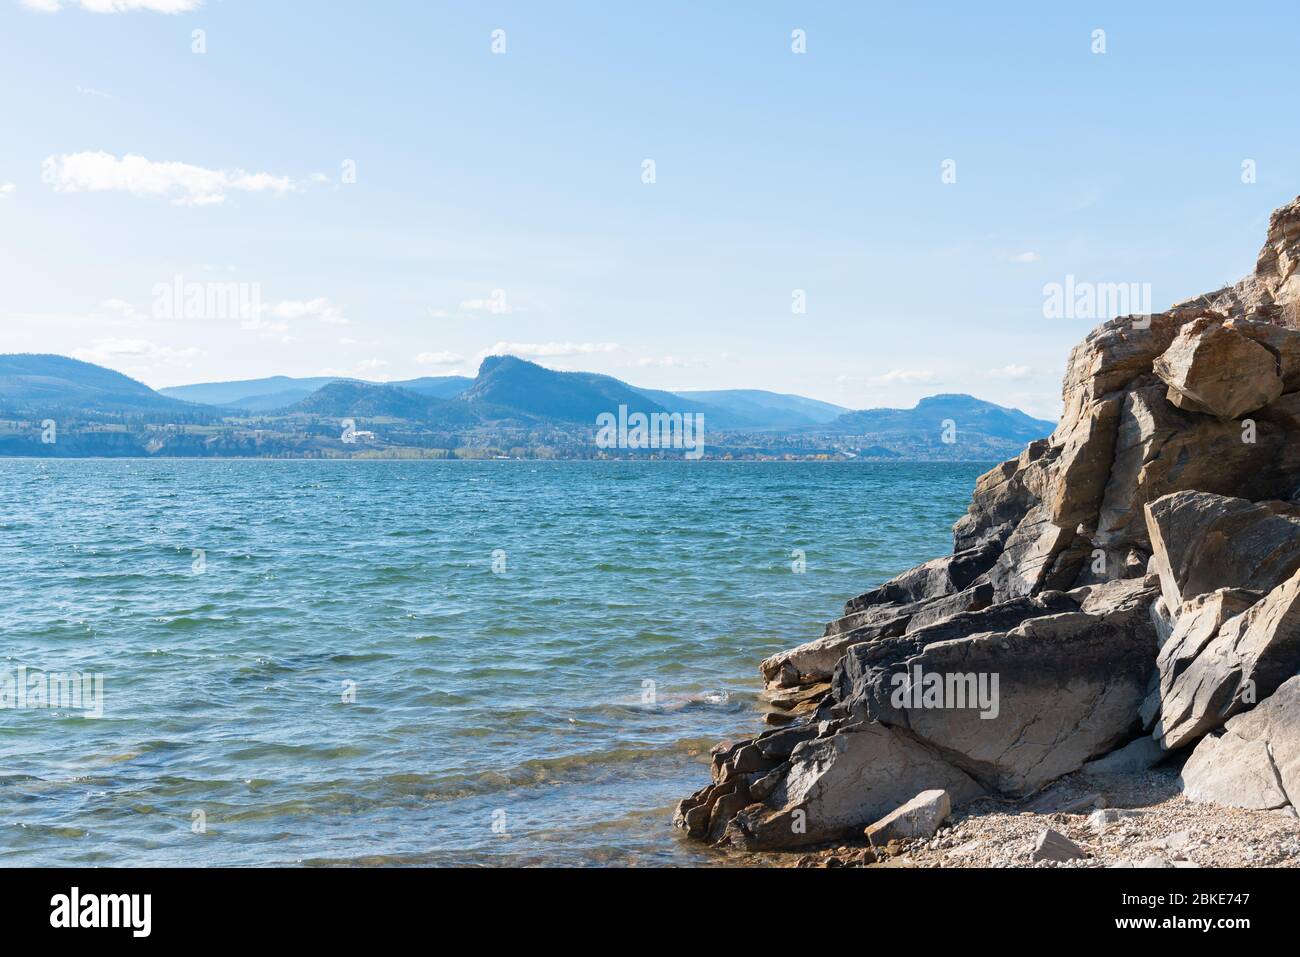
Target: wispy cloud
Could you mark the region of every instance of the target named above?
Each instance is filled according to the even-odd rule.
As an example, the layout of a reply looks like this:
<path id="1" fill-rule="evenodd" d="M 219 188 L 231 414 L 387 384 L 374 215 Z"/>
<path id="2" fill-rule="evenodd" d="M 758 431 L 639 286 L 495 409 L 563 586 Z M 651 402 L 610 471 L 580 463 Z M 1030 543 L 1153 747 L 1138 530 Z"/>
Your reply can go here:
<path id="1" fill-rule="evenodd" d="M 348 324 L 349 320 L 340 307 L 332 303 L 328 298 L 319 297 L 309 300 L 284 300 L 271 307 L 269 314 L 275 318 L 289 320 L 305 318 L 314 318 L 321 322 L 331 324 Z"/>
<path id="2" fill-rule="evenodd" d="M 0 201 L 7 199 L 16 189 L 16 185 L 12 183 L 0 183 Z"/>
<path id="3" fill-rule="evenodd" d="M 913 370 L 898 368 L 879 376 L 871 377 L 870 382 L 885 385 L 904 385 L 933 384 L 937 382 L 938 378 L 934 372 L 929 370 Z"/>
<path id="4" fill-rule="evenodd" d="M 177 206 L 207 206 L 223 203 L 228 192 L 268 192 L 282 194 L 299 190 L 301 186 L 290 178 L 263 172 L 248 172 L 242 169 L 224 170 L 171 161 L 157 162 L 135 154 L 128 154 L 120 158 L 101 151 L 50 156 L 44 161 L 42 178 L 58 192 L 119 191 L 138 196 L 166 197 Z"/>
<path id="5" fill-rule="evenodd" d="M 546 358 L 566 357 L 616 352 L 620 347 L 617 343 L 595 343 L 550 342 L 546 343 L 515 343 L 502 341 L 481 352 L 479 358 L 494 355 L 512 354 L 523 357 Z"/>
<path id="6" fill-rule="evenodd" d="M 1028 251 L 1011 256 L 1009 261 L 1013 263 L 1033 263 L 1041 261 L 1041 257 L 1039 253 L 1032 251 Z"/>
<path id="7" fill-rule="evenodd" d="M 168 14 L 177 14 L 194 10 L 202 6 L 202 0 L 21 0 L 22 4 L 29 9 L 44 13 L 56 13 L 69 6 L 77 7 L 88 12 L 106 14 L 123 13 L 137 11 L 150 11 Z"/>
<path id="8" fill-rule="evenodd" d="M 163 366 L 179 364 L 189 365 L 184 361 L 202 354 L 198 348 L 179 349 L 158 344 L 146 339 L 110 339 L 96 339 L 90 347 L 75 350 L 72 356 L 83 361 L 116 368 L 124 368 L 131 371 L 148 371 Z"/>
<path id="9" fill-rule="evenodd" d="M 1023 380 L 1029 378 L 1032 373 L 1032 367 L 1025 365 L 1010 364 L 996 369 L 988 370 L 987 375 L 991 378 L 1005 380 Z"/>

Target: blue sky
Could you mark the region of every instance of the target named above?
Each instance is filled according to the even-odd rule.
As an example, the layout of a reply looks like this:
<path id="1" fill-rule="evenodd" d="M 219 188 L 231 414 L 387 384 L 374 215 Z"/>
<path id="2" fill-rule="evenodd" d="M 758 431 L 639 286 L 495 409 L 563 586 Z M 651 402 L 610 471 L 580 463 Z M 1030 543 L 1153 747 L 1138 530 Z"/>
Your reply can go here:
<path id="1" fill-rule="evenodd" d="M 952 4 L 766 3 L 710 4 L 315 2 L 297 0 L 0 0 L 0 325 L 0 350 L 69 353 L 125 371 L 155 386 L 276 374 L 349 374 L 387 380 L 474 370 L 483 353 L 510 350 L 556 368 L 592 369 L 661 389 L 768 387 L 853 406 L 908 405 L 927 393 L 961 391 L 1054 417 L 1065 356 L 1096 320 L 1044 318 L 1044 284 L 1066 280 L 1149 283 L 1155 309 L 1240 277 L 1251 269 L 1271 210 L 1300 193 L 1300 127 L 1289 109 L 1300 9 L 1296 4 Z M 181 276 L 186 283 L 243 283 L 260 297 L 256 314 L 158 318 L 155 288 Z M 805 30 L 807 53 L 792 52 L 793 30 Z M 806 291 L 806 313 L 792 312 L 794 290 Z M 943 161 L 955 161 L 956 182 L 943 183 Z M 193 53 L 194 30 L 204 30 L 206 53 Z M 1096 29 L 1105 30 L 1105 53 L 1092 53 Z M 493 31 L 504 30 L 505 53 L 493 53 Z M 1255 161 L 1255 182 L 1242 182 L 1244 161 Z M 643 183 L 644 160 L 654 160 L 655 182 Z"/>

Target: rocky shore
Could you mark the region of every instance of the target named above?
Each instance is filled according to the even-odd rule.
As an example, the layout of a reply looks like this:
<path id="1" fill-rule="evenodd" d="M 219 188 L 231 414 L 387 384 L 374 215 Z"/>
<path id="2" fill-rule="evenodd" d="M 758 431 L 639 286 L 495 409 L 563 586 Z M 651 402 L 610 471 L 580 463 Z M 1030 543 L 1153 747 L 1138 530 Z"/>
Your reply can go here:
<path id="1" fill-rule="evenodd" d="M 1117 318 L 1095 329 L 1071 354 L 1063 387 L 1064 413 L 1054 434 L 979 478 L 968 512 L 954 527 L 954 550 L 849 600 L 821 637 L 761 662 L 775 726 L 749 740 L 719 743 L 712 753 L 712 782 L 679 804 L 674 821 L 693 838 L 733 850 L 806 852 L 803 863 L 891 863 L 1056 866 L 1294 863 L 1300 849 L 1300 398 L 1300 199 L 1274 212 L 1254 273 L 1239 283 L 1176 305 L 1163 314 Z"/>

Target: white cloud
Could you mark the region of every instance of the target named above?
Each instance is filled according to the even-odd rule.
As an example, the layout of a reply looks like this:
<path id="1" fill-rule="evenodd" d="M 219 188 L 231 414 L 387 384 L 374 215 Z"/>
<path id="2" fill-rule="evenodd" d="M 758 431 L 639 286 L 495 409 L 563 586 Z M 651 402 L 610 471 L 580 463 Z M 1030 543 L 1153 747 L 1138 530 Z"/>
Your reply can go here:
<path id="1" fill-rule="evenodd" d="M 1010 257 L 1010 262 L 1017 263 L 1033 263 L 1041 261 L 1041 257 L 1037 252 L 1027 251 Z"/>
<path id="2" fill-rule="evenodd" d="M 474 299 L 462 301 L 459 305 L 459 310 L 463 312 L 487 312 L 495 314 L 508 314 L 514 311 L 509 304 L 504 290 L 497 289 L 492 291 L 491 296 L 485 299 Z"/>
<path id="3" fill-rule="evenodd" d="M 364 372 L 372 372 L 388 366 L 389 363 L 385 360 L 376 358 L 361 360 L 358 364 L 358 368 Z"/>
<path id="4" fill-rule="evenodd" d="M 1028 378 L 1032 373 L 1032 367 L 1024 365 L 1011 364 L 1000 368 L 990 370 L 986 373 L 990 378 L 1008 380 L 1022 380 Z"/>
<path id="5" fill-rule="evenodd" d="M 305 318 L 314 318 L 324 323 L 333 324 L 348 324 L 349 320 L 343 313 L 342 309 L 323 296 L 310 300 L 289 300 L 281 301 L 271 308 L 270 313 L 275 318 L 290 320 Z"/>
<path id="6" fill-rule="evenodd" d="M 12 183 L 2 183 L 0 186 L 0 201 L 4 200 L 16 190 L 16 185 Z"/>
<path id="7" fill-rule="evenodd" d="M 42 13 L 57 13 L 67 5 L 75 5 L 88 12 L 97 13 L 120 13 L 141 10 L 170 14 L 182 13 L 194 10 L 201 6 L 203 0 L 20 0 L 25 7 Z"/>
<path id="8" fill-rule="evenodd" d="M 454 365 L 463 361 L 464 357 L 457 353 L 443 351 L 445 352 L 424 352 L 416 356 L 416 362 L 422 365 L 430 365 L 441 366 Z"/>
<path id="9" fill-rule="evenodd" d="M 936 374 L 929 370 L 918 370 L 896 369 L 880 376 L 872 377 L 871 382 L 887 385 L 902 385 L 933 384 L 938 380 Z"/>
<path id="10" fill-rule="evenodd" d="M 492 355 L 512 354 L 518 356 L 541 358 L 551 358 L 615 352 L 621 347 L 615 343 L 582 343 L 560 342 L 538 343 L 515 343 L 503 341 L 480 353 L 480 358 Z"/>
<path id="11" fill-rule="evenodd" d="M 138 196 L 168 197 L 177 206 L 206 206 L 224 203 L 227 191 L 288 193 L 301 187 L 291 179 L 262 172 L 250 173 L 241 169 L 227 170 L 210 169 L 180 162 L 155 162 L 134 153 L 119 158 L 102 151 L 51 156 L 44 161 L 42 178 L 58 192 L 119 191 Z"/>
<path id="12" fill-rule="evenodd" d="M 77 359 L 101 365 L 116 366 L 120 365 L 132 369 L 151 369 L 161 365 L 176 363 L 200 355 L 201 351 L 195 348 L 178 349 L 157 344 L 146 339 L 99 339 L 94 341 L 91 347 L 75 350 L 72 355 Z"/>

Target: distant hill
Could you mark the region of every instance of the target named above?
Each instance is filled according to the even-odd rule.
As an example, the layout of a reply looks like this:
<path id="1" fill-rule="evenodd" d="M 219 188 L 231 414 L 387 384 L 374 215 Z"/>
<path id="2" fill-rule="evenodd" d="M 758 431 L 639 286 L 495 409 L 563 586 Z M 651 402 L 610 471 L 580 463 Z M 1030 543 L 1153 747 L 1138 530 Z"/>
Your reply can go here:
<path id="1" fill-rule="evenodd" d="M 267 378 L 187 385 L 161 389 L 159 394 L 180 400 L 254 412 L 265 412 L 283 409 L 300 402 L 321 388 L 337 382 L 354 382 L 371 385 L 391 385 L 421 394 L 442 398 L 453 398 L 475 381 L 461 376 L 427 377 L 388 383 L 377 383 L 343 377 L 303 377 L 275 376 Z"/>
<path id="2" fill-rule="evenodd" d="M 304 415 L 337 418 L 382 418 L 403 420 L 441 429 L 455 429 L 486 425 L 526 424 L 535 420 L 533 416 L 485 402 L 470 403 L 424 395 L 391 385 L 373 385 L 361 382 L 341 381 L 330 383 L 281 412 L 286 415 Z"/>
<path id="3" fill-rule="evenodd" d="M 641 392 L 613 377 L 591 373 L 553 371 L 523 359 L 508 355 L 487 357 L 483 361 L 473 385 L 461 394 L 458 401 L 473 403 L 481 402 L 523 410 L 534 415 L 560 421 L 593 425 L 601 413 L 616 412 L 620 405 L 627 405 L 629 412 L 638 411 L 647 413 L 668 411 Z"/>
<path id="4" fill-rule="evenodd" d="M 53 355 L 0 355 L 0 415 L 0 455 L 249 455 L 320 456 L 370 454 L 449 455 L 453 449 L 488 457 L 516 454 L 583 459 L 605 454 L 593 441 L 598 416 L 626 406 L 629 412 L 703 414 L 708 457 L 849 459 L 996 460 L 1016 454 L 1027 442 L 1051 434 L 1053 423 L 967 395 L 949 394 L 924 398 L 912 409 L 886 408 L 844 412 L 830 403 L 758 390 L 668 391 L 640 389 L 609 375 L 551 370 L 512 355 L 484 358 L 476 377 L 428 377 L 397 383 L 373 383 L 352 379 L 282 377 L 177 387 L 162 394 L 123 374 L 88 363 Z M 360 450 L 343 444 L 332 430 L 345 418 L 355 419 L 359 430 L 373 433 Z M 47 415 L 60 420 L 58 445 L 44 445 L 33 425 Z"/>
<path id="5" fill-rule="evenodd" d="M 745 418 L 760 428 L 797 428 L 802 426 L 828 423 L 841 415 L 850 412 L 847 408 L 800 396 L 759 390 L 709 390 L 705 391 L 679 391 L 674 394 L 686 400 L 705 403 L 718 407 L 733 415 Z"/>
<path id="6" fill-rule="evenodd" d="M 67 410 L 84 413 L 157 412 L 191 413 L 202 410 L 192 405 L 160 394 L 143 384 L 120 373 L 89 363 L 57 355 L 12 354 L 0 356 L 0 409 L 25 412 L 50 413 Z"/>
<path id="7" fill-rule="evenodd" d="M 839 433 L 880 438 L 917 436 L 936 439 L 943 432 L 945 422 L 951 420 L 959 434 L 971 434 L 1012 443 L 1018 448 L 1027 442 L 1050 434 L 1055 427 L 1053 422 L 1033 418 L 1020 410 L 1003 407 L 965 394 L 944 394 L 921 399 L 913 409 L 897 409 L 883 408 L 849 412 L 818 428 L 818 432 Z"/>

